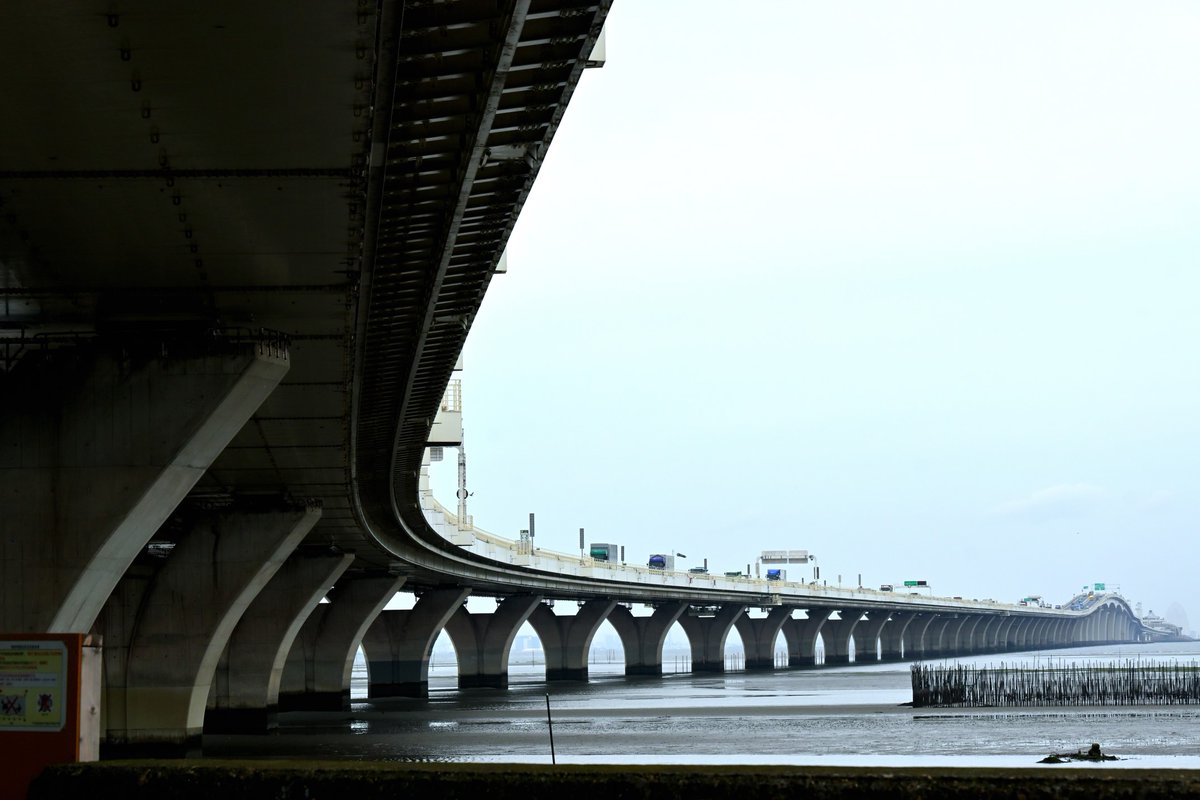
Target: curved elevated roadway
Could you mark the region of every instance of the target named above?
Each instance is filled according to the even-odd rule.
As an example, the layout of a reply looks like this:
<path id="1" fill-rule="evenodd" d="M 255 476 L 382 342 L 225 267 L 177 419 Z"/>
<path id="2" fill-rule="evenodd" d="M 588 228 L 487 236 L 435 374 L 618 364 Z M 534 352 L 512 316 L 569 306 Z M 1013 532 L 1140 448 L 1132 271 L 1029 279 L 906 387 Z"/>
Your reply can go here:
<path id="1" fill-rule="evenodd" d="M 597 45 L 611 0 L 347 0 L 299 7 L 279 0 L 170 4 L 141 0 L 63 4 L 13 0 L 0 13 L 0 66 L 7 77 L 0 153 L 0 511 L 4 517 L 0 630 L 105 632 L 110 737 L 145 741 L 194 735 L 220 663 L 231 685 L 239 674 L 259 674 L 271 706 L 294 640 L 310 680 L 328 660 L 332 684 L 346 680 L 346 657 L 401 580 L 416 592 L 662 604 L 699 608 L 793 605 L 959 618 L 1044 618 L 1042 640 L 1063 645 L 1087 637 L 1137 638 L 1137 623 L 1121 600 L 1079 612 L 1002 606 L 713 578 L 698 581 L 542 562 L 522 564 L 450 545 L 429 525 L 419 489 L 423 451 L 451 372 L 532 183 Z M 1053 626 L 1052 621 L 1118 613 L 1123 624 Z M 308 630 L 327 616 L 325 634 L 342 654 L 325 657 Z M 279 641 L 268 654 L 241 651 L 275 631 Z M 316 613 L 317 600 L 335 583 L 333 611 Z M 159 674 L 152 664 L 195 664 L 191 672 Z M 182 614 L 199 633 L 181 640 L 175 629 Z"/>

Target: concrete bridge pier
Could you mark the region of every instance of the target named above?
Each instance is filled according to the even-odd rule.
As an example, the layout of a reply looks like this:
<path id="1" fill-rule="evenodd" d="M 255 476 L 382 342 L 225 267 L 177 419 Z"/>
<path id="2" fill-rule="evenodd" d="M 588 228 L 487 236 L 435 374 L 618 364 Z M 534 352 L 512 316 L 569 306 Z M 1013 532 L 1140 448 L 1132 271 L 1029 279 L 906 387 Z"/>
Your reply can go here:
<path id="1" fill-rule="evenodd" d="M 905 637 L 910 627 L 921 615 L 912 612 L 894 611 L 890 615 L 891 620 L 880 633 L 880 660 L 884 662 L 897 662 L 912 658 L 912 648 L 905 645 Z"/>
<path id="2" fill-rule="evenodd" d="M 725 671 L 724 647 L 730 630 L 738 619 L 744 616 L 746 609 L 745 605 L 728 605 L 720 608 L 716 615 L 711 617 L 695 616 L 686 613 L 679 618 L 679 623 L 688 636 L 691 652 L 691 672 L 721 673 Z"/>
<path id="3" fill-rule="evenodd" d="M 608 618 L 621 639 L 626 659 L 626 676 L 661 676 L 663 647 L 667 631 L 684 613 L 689 604 L 682 602 L 672 602 L 659 605 L 650 617 L 635 617 L 627 607 L 619 605 L 612 609 Z"/>
<path id="4" fill-rule="evenodd" d="M 288 371 L 287 354 L 239 344 L 215 351 L 162 355 L 164 347 L 156 347 L 154 355 L 131 355 L 125 351 L 61 350 L 42 360 L 30 355 L 11 373 L 0 375 L 0 513 L 6 534 L 0 538 L 0 630 L 15 632 L 87 632 L 129 565 L 215 459 Z"/>
<path id="5" fill-rule="evenodd" d="M 467 588 L 444 588 L 424 592 L 411 610 L 383 610 L 365 633 L 362 643 L 368 666 L 368 696 L 372 698 L 401 696 L 427 698 L 429 662 L 434 644 L 450 617 L 462 608 L 471 591 Z"/>
<path id="6" fill-rule="evenodd" d="M 994 633 L 1001 618 L 993 615 L 984 616 L 980 615 L 970 615 L 960 629 L 959 644 L 958 651 L 954 654 L 986 654 L 995 652 Z"/>
<path id="7" fill-rule="evenodd" d="M 959 646 L 955 655 L 989 654 L 1000 651 L 997 644 L 998 630 L 1006 618 L 995 615 L 969 615 L 960 629 L 959 640 Z"/>
<path id="8" fill-rule="evenodd" d="M 959 654 L 958 649 L 958 634 L 968 616 L 934 614 L 924 631 L 921 649 L 921 658 L 926 659 L 952 657 Z"/>
<path id="9" fill-rule="evenodd" d="M 354 553 L 318 553 L 294 552 L 255 599 L 239 621 L 219 662 L 204 719 L 204 733 L 265 733 L 275 727 L 280 686 L 287 657 L 302 626 L 323 597 L 329 592 L 354 559 Z"/>
<path id="10" fill-rule="evenodd" d="M 541 602 L 541 597 L 533 595 L 513 595 L 500 602 L 495 612 L 488 614 L 467 612 L 461 605 L 450 615 L 445 627 L 457 653 L 459 689 L 482 687 L 502 689 L 507 688 L 509 680 L 508 670 L 511 647 L 517 632 Z"/>
<path id="11" fill-rule="evenodd" d="M 199 745 L 207 699 L 218 661 L 239 618 L 321 515 L 317 506 L 283 510 L 209 513 L 195 520 L 157 571 L 148 566 L 135 571 L 129 583 L 114 594 L 105 609 L 101 629 L 105 639 L 105 679 L 103 706 L 106 751 L 181 754 Z"/>
<path id="12" fill-rule="evenodd" d="M 789 652 L 789 668 L 810 668 L 816 666 L 816 640 L 823 626 L 835 610 L 831 608 L 812 607 L 805 610 L 807 616 L 803 619 L 786 619 L 782 627 Z"/>
<path id="13" fill-rule="evenodd" d="M 930 658 L 932 650 L 930 643 L 933 635 L 931 632 L 935 627 L 934 623 L 941 619 L 939 614 L 926 612 L 919 612 L 908 626 L 905 641 L 905 659 L 918 661 Z"/>
<path id="14" fill-rule="evenodd" d="M 995 645 L 998 652 L 1010 652 L 1016 649 L 1017 645 L 1017 626 L 1022 618 L 1015 616 L 1009 616 L 1001 621 L 996 634 Z"/>
<path id="15" fill-rule="evenodd" d="M 825 660 L 826 666 L 851 664 L 850 655 L 850 644 L 855 641 L 854 635 L 862 620 L 863 612 L 858 609 L 840 611 L 841 619 L 828 618 L 820 630 L 824 642 Z"/>
<path id="16" fill-rule="evenodd" d="M 546 661 L 546 681 L 588 681 L 588 657 L 593 639 L 598 629 L 616 605 L 616 600 L 590 600 L 579 608 L 574 616 L 556 614 L 546 604 L 539 604 L 534 610 L 528 620 L 541 640 Z"/>
<path id="17" fill-rule="evenodd" d="M 860 621 L 855 630 L 855 640 L 856 646 L 855 663 L 874 662 L 880 662 L 882 649 L 880 642 L 882 633 L 886 628 L 891 627 L 891 615 L 888 611 L 876 609 L 867 612 L 867 618 Z"/>
<path id="18" fill-rule="evenodd" d="M 344 710 L 349 708 L 351 674 L 355 655 L 367 629 L 404 582 L 404 577 L 363 575 L 342 577 L 328 597 L 330 603 L 319 603 L 305 621 L 296 637 L 284 667 L 279 696 L 279 710 Z"/>
<path id="19" fill-rule="evenodd" d="M 789 606 L 779 606 L 771 609 L 766 618 L 752 618 L 744 614 L 736 618 L 735 625 L 742 639 L 745 655 L 745 667 L 746 671 L 759 670 L 771 670 L 775 668 L 775 645 L 780 631 L 786 621 L 790 619 L 794 609 Z"/>

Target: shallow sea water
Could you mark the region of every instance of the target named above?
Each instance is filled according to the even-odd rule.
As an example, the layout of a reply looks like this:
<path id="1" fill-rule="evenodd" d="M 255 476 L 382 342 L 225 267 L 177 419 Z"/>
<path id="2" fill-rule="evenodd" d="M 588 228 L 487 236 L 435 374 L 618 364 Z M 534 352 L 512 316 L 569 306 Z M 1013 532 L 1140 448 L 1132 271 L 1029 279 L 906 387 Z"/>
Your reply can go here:
<path id="1" fill-rule="evenodd" d="M 914 709 L 903 704 L 911 700 L 908 663 L 761 673 L 729 672 L 722 675 L 673 674 L 658 678 L 625 679 L 621 664 L 593 664 L 589 684 L 544 684 L 542 666 L 511 665 L 509 690 L 458 690 L 452 668 L 431 670 L 431 698 L 356 701 L 349 713 L 284 714 L 277 735 L 205 737 L 204 754 L 257 757 L 336 758 L 411 761 L 550 762 L 545 693 L 550 692 L 556 760 L 563 763 L 783 764 L 910 766 L 1037 766 L 1037 760 L 1052 752 L 1072 752 L 1096 742 L 1122 760 L 1086 768 L 1163 767 L 1200 769 L 1200 705 L 1187 706 L 982 709 Z M 1075 663 L 1141 660 L 1190 662 L 1200 659 L 1198 643 L 1108 647 L 960 659 L 963 664 Z"/>

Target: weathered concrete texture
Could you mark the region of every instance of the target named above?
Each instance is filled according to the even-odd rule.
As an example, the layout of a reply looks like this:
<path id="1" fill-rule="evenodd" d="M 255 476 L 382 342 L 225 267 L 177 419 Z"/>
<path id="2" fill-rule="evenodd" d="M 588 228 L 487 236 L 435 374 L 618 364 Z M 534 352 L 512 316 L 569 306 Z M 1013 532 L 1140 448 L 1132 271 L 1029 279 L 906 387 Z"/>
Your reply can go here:
<path id="1" fill-rule="evenodd" d="M 450 617 L 462 608 L 471 589 L 450 588 L 428 591 L 421 595 L 413 609 L 382 611 L 364 634 L 362 645 L 368 664 L 368 696 L 372 698 L 400 696 L 427 697 L 429 660 L 435 641 Z"/>
<path id="2" fill-rule="evenodd" d="M 279 710 L 343 710 L 349 707 L 351 673 L 354 657 L 366 631 L 405 581 L 401 576 L 365 576 L 343 577 L 329 596 L 330 603 L 318 605 L 308 617 L 294 641 L 284 669 L 279 696 Z"/>
<path id="3" fill-rule="evenodd" d="M 64 797 L 117 798 L 124 800 L 169 797 L 181 800 L 256 800 L 261 797 L 276 800 L 353 797 L 357 800 L 434 797 L 444 800 L 540 800 L 626 798 L 695 800 L 699 798 L 804 798 L 808 800 L 855 798 L 986 800 L 993 798 L 1024 798 L 1028 800 L 1108 800 L 1112 798 L 1176 798 L 1200 796 L 1200 771 L 1077 768 L 993 769 L 689 766 L 658 765 L 569 766 L 344 763 L 194 762 L 103 763 L 55 766 L 46 770 L 32 785 L 29 800 L 57 800 Z"/>
<path id="4" fill-rule="evenodd" d="M 121 627 L 106 615 L 105 725 L 107 749 L 177 746 L 183 749 L 198 742 L 202 730 L 205 708 L 217 662 L 234 628 L 248 606 L 320 517 L 319 507 L 307 506 L 282 510 L 231 510 L 199 516 L 149 582 L 136 581 L 143 588 L 134 607 L 122 591 L 114 594 L 112 604 L 121 606 Z"/>
<path id="5" fill-rule="evenodd" d="M 459 672 L 459 688 L 506 688 L 508 684 L 508 664 L 512 643 L 520 626 L 527 620 L 542 599 L 536 595 L 518 595 L 504 599 L 493 614 L 470 614 L 461 605 L 447 620 L 445 630 L 450 637 L 457 653 Z"/>
<path id="6" fill-rule="evenodd" d="M 802 619 L 787 618 L 781 628 L 788 646 L 789 667 L 794 668 L 813 667 L 816 663 L 816 642 L 822 628 L 835 609 L 812 607 L 806 610 L 806 617 Z"/>
<path id="7" fill-rule="evenodd" d="M 625 675 L 629 676 L 650 675 L 659 677 L 662 673 L 662 656 L 663 646 L 668 630 L 686 610 L 689 605 L 681 602 L 659 604 L 650 617 L 635 617 L 627 607 L 618 605 L 609 614 L 608 619 L 621 639 L 626 661 Z"/>
<path id="8" fill-rule="evenodd" d="M 794 608 L 787 606 L 781 606 L 772 609 L 766 618 L 752 618 L 747 615 L 742 615 L 736 619 L 735 624 L 743 643 L 743 648 L 746 655 L 745 670 L 770 670 L 775 668 L 775 646 L 780 632 L 785 622 L 791 618 Z"/>
<path id="9" fill-rule="evenodd" d="M 208 700 L 204 728 L 207 733 L 262 733 L 276 726 L 275 719 L 282 676 L 288 655 L 302 626 L 325 594 L 329 592 L 354 559 L 354 553 L 297 553 L 292 554 L 253 602 L 237 625 L 221 658 Z"/>
<path id="10" fill-rule="evenodd" d="M 730 605 L 722 607 L 713 617 L 682 615 L 678 621 L 688 637 L 691 651 L 691 671 L 696 672 L 724 672 L 724 650 L 729 631 L 738 619 L 745 615 L 746 607 L 741 605 Z"/>
<path id="11" fill-rule="evenodd" d="M 546 681 L 588 681 L 588 656 L 595 633 L 616 605 L 616 600 L 590 600 L 578 609 L 576 615 L 558 615 L 548 606 L 541 604 L 531 614 L 528 621 L 541 640 L 546 660 Z"/>
<path id="12" fill-rule="evenodd" d="M 0 630 L 89 632 L 107 598 L 141 549 L 288 370 L 287 358 L 250 345 L 226 353 L 133 359 L 121 353 L 93 352 L 58 357 L 0 377 L 0 516 L 6 533 L 0 540 Z"/>

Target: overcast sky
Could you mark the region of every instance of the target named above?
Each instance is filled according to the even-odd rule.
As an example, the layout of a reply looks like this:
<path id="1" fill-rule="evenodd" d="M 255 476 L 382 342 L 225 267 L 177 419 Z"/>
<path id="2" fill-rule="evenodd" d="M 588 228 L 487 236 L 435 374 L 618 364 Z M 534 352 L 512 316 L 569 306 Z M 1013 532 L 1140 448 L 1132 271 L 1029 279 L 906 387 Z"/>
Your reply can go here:
<path id="1" fill-rule="evenodd" d="M 829 582 L 877 584 L 925 578 L 939 594 L 1015 601 L 1032 592 L 1061 603 L 1085 583 L 1103 581 L 1162 614 L 1178 602 L 1197 628 L 1197 493 L 1200 462 L 1200 258 L 1200 5 L 1193 2 L 723 2 L 618 0 L 608 20 L 608 63 L 582 79 L 509 244 L 509 273 L 494 279 L 467 342 L 463 382 L 471 507 L 477 526 L 514 539 L 536 511 L 538 545 L 573 553 L 582 525 L 589 540 L 625 544 L 629 561 L 674 549 L 715 570 L 742 569 L 763 549 L 809 549 Z M 453 507 L 452 460 L 435 474 L 436 495 Z"/>

